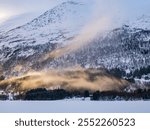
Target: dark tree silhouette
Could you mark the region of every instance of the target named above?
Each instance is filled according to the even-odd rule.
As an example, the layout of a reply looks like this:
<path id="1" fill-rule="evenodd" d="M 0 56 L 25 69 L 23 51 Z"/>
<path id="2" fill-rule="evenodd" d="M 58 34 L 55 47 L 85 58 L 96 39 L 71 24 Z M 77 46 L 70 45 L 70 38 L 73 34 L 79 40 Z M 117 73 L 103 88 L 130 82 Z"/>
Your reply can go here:
<path id="1" fill-rule="evenodd" d="M 85 98 L 90 96 L 89 91 L 87 90 L 85 91 L 84 92 L 84 96 Z"/>

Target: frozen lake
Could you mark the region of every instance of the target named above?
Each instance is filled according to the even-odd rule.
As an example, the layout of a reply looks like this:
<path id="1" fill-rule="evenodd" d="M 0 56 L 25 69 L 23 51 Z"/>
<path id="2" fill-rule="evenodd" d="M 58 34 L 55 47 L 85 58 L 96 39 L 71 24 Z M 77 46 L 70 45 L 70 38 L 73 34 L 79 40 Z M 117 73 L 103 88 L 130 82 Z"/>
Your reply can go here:
<path id="1" fill-rule="evenodd" d="M 65 100 L 62 100 L 58 101 L 0 101 L 0 112 L 3 113 L 150 113 L 150 101 L 72 101 L 68 100 L 64 101 Z"/>

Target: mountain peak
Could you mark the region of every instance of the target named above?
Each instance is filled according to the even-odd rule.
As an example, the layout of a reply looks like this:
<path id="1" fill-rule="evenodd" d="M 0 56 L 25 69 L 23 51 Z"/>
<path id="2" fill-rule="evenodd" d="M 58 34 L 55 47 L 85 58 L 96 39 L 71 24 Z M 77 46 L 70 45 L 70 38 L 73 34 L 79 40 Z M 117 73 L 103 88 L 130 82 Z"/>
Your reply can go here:
<path id="1" fill-rule="evenodd" d="M 88 12 L 89 7 L 85 6 L 82 6 L 84 5 L 77 2 L 71 1 L 66 1 L 68 2 L 64 2 L 58 5 L 52 9 L 49 10 L 44 13 L 38 17 L 34 19 L 30 22 L 25 25 L 24 24 L 24 29 L 27 30 L 35 30 L 40 27 L 43 27 L 50 24 L 55 24 L 56 27 L 58 25 L 56 24 L 64 23 L 65 21 L 69 23 L 68 20 L 70 21 L 71 19 L 75 20 L 73 18 L 81 14 L 84 17 L 82 14 L 86 12 L 88 13 L 89 11 Z"/>
<path id="2" fill-rule="evenodd" d="M 72 1 L 68 0 L 70 1 L 63 2 L 62 4 L 74 4 L 72 5 L 80 4 L 78 2 Z"/>

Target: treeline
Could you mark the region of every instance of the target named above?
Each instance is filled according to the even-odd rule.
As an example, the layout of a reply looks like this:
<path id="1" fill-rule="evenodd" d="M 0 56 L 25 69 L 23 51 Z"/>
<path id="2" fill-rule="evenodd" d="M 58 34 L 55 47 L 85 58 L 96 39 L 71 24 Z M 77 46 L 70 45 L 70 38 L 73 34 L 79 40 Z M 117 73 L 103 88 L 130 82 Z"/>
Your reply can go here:
<path id="1" fill-rule="evenodd" d="M 36 89 L 28 91 L 24 96 L 23 100 L 57 100 L 66 99 L 70 99 L 74 97 L 83 98 L 89 97 L 92 100 L 146 100 L 150 99 L 150 89 L 139 89 L 135 91 L 131 92 L 127 92 L 107 91 L 103 92 L 97 91 L 92 93 L 87 90 L 83 92 L 77 91 L 67 91 L 62 89 L 52 90 L 47 90 L 44 88 L 38 88 L 40 89 Z"/>
<path id="2" fill-rule="evenodd" d="M 112 91 L 100 92 L 98 91 L 94 92 L 91 98 L 91 100 L 128 100 L 126 101 L 130 100 L 128 101 L 135 100 L 146 100 L 150 99 L 150 89 L 140 89 L 136 90 L 132 92 L 127 92 L 123 91 L 123 92 Z"/>
<path id="3" fill-rule="evenodd" d="M 57 100 L 68 99 L 72 99 L 73 97 L 77 98 L 81 98 L 83 99 L 89 96 L 90 100 L 94 100 L 99 101 L 99 100 L 103 101 L 104 100 L 108 101 L 121 100 L 131 101 L 134 100 L 149 100 L 150 98 L 150 89 L 139 89 L 132 92 L 128 92 L 124 91 L 120 92 L 114 91 L 108 91 L 102 92 L 98 91 L 94 92 L 89 92 L 88 90 L 80 92 L 81 91 L 67 91 L 63 89 L 49 90 L 48 90 L 44 88 L 37 88 L 39 89 L 35 89 L 25 92 L 27 93 L 16 95 L 14 96 L 14 100 Z M 9 99 L 7 95 L 0 95 L 0 100 L 5 100 Z"/>
<path id="4" fill-rule="evenodd" d="M 118 68 L 114 68 L 107 71 L 108 73 L 116 77 L 121 78 L 126 77 L 126 81 L 127 80 L 130 82 L 135 82 L 134 79 L 134 78 L 138 78 L 141 79 L 143 75 L 147 75 L 150 74 L 150 65 L 146 67 L 142 67 L 133 71 L 129 72 L 131 73 L 127 73 L 122 69 Z M 150 77 L 147 77 L 147 79 L 150 79 Z"/>
<path id="5" fill-rule="evenodd" d="M 144 75 L 150 74 L 150 66 L 146 66 L 148 67 L 143 67 L 134 71 L 132 75 L 133 75 L 133 77 L 141 78 L 143 74 Z"/>
<path id="6" fill-rule="evenodd" d="M 8 96 L 4 94 L 0 94 L 0 100 L 7 100 L 8 98 Z"/>
<path id="7" fill-rule="evenodd" d="M 44 88 L 40 88 L 32 90 L 31 90 L 25 93 L 24 98 L 24 100 L 58 100 L 76 97 L 89 97 L 89 91 L 79 92 L 81 91 L 72 91 L 72 92 L 64 90 L 64 89 L 48 90 L 47 90 Z"/>

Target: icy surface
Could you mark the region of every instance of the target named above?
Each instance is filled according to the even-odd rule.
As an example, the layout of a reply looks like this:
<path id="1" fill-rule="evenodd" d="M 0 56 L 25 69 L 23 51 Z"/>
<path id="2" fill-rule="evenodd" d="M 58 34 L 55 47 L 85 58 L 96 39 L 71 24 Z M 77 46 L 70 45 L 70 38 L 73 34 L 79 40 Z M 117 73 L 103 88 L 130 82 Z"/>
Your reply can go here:
<path id="1" fill-rule="evenodd" d="M 5 113 L 46 113 L 149 113 L 150 111 L 149 106 L 150 108 L 150 102 L 148 101 L 141 101 L 127 102 L 123 101 L 119 102 L 117 101 L 113 102 L 105 101 L 107 102 L 99 101 L 66 101 L 62 100 L 60 101 L 48 101 L 42 102 L 36 101 L 32 102 L 24 101 L 8 101 L 0 102 L 0 112 Z"/>

